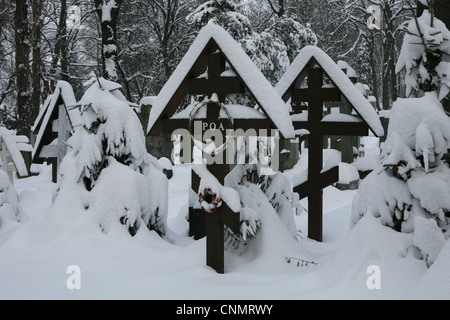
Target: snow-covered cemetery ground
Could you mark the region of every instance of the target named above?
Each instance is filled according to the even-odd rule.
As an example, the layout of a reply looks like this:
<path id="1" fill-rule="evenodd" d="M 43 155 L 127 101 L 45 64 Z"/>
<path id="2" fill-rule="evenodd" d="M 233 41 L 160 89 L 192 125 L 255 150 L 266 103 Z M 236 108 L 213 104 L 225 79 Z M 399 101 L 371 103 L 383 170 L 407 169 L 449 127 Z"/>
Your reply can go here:
<path id="1" fill-rule="evenodd" d="M 434 11 L 441 1 L 419 0 L 416 8 L 408 1 L 390 1 L 398 16 L 402 14 L 401 39 L 386 40 L 400 43 L 395 61 L 388 57 L 382 68 L 383 79 L 374 87 L 360 83 L 355 70 L 344 60 L 335 61 L 310 28 L 285 15 L 284 1 L 266 4 L 272 26 L 258 33 L 247 16 L 256 3 L 246 0 L 247 10 L 233 0 L 211 0 L 183 6 L 183 19 L 192 27 L 182 56 L 166 65 L 163 81 L 146 93 L 130 94 L 139 83 L 126 76 L 124 60 L 117 45 L 118 10 L 132 5 L 122 0 L 98 0 L 66 11 L 66 0 L 54 12 L 60 12 L 61 33 L 66 34 L 65 14 L 89 7 L 98 15 L 94 22 L 76 21 L 80 32 L 97 29 L 100 57 L 92 66 L 101 68 L 101 75 L 91 71 L 83 83 L 75 83 L 55 51 L 52 72 L 60 68 L 63 78 L 46 83 L 46 98 L 37 90 L 30 101 L 28 87 L 40 88 L 39 76 L 29 84 L 23 62 L 0 97 L 12 105 L 1 106 L 0 121 L 0 300 L 23 299 L 252 300 L 297 300 L 330 299 L 407 300 L 450 299 L 450 30 Z M 359 35 L 368 43 L 381 28 L 377 13 L 387 2 L 368 1 L 376 4 L 371 10 L 343 0 L 349 9 L 376 16 Z M 16 30 L 16 55 L 25 50 L 25 61 L 29 58 L 26 39 Z M 27 13 L 27 4 L 15 1 L 15 29 L 22 29 L 16 18 Z M 133 1 L 133 5 L 154 4 L 158 1 Z M 33 73 L 39 58 L 33 53 Z M 375 59 L 370 67 L 375 75 Z M 23 109 L 36 103 L 34 110 Z"/>
<path id="2" fill-rule="evenodd" d="M 239 299 L 295 300 L 300 299 L 450 299 L 450 293 L 450 247 L 448 240 L 430 269 L 413 248 L 413 234 L 400 233 L 382 225 L 370 214 L 350 230 L 352 200 L 356 191 L 341 191 L 331 186 L 324 190 L 324 242 L 320 243 L 307 238 L 307 221 L 305 212 L 294 219 L 301 233 L 297 241 L 290 237 L 284 225 L 276 217 L 262 216 L 263 224 L 257 239 L 242 255 L 230 249 L 225 252 L 226 273 L 221 275 L 205 265 L 205 238 L 196 241 L 187 236 L 188 224 L 185 218 L 189 187 L 183 182 L 190 178 L 190 168 L 186 166 L 174 167 L 174 174 L 169 184 L 169 204 L 168 225 L 172 242 L 161 239 L 157 233 L 143 228 L 132 238 L 126 230 L 119 228 L 104 234 L 93 221 L 82 215 L 72 215 L 68 220 L 65 213 L 50 209 L 56 186 L 51 180 L 51 167 L 42 165 L 38 176 L 18 180 L 16 185 L 21 206 L 31 220 L 22 224 L 3 220 L 0 232 L 0 267 L 1 299 Z M 80 267 L 80 289 L 69 290 L 67 282 L 72 273 L 68 268 L 74 265 Z M 373 283 L 374 266 L 379 267 L 379 282 Z"/>

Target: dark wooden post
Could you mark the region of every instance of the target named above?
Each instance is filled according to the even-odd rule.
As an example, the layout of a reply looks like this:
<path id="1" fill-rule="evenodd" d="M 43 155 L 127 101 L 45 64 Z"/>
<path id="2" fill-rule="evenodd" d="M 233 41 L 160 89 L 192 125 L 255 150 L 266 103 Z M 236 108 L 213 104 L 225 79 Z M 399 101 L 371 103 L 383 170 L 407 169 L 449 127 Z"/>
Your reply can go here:
<path id="1" fill-rule="evenodd" d="M 311 132 L 309 136 L 308 163 L 308 179 L 310 182 L 310 194 L 308 199 L 309 211 L 308 211 L 311 216 L 308 220 L 308 233 L 309 237 L 318 241 L 322 241 L 323 213 L 323 192 L 319 183 L 320 177 L 320 173 L 323 167 L 323 136 L 315 132 Z M 313 94 L 308 101 L 309 105 L 308 110 L 308 121 L 311 123 L 316 123 L 321 121 L 323 117 L 323 100 L 319 94 Z M 321 88 L 323 83 L 323 73 L 321 69 L 315 68 L 311 68 L 308 77 L 308 88 Z"/>

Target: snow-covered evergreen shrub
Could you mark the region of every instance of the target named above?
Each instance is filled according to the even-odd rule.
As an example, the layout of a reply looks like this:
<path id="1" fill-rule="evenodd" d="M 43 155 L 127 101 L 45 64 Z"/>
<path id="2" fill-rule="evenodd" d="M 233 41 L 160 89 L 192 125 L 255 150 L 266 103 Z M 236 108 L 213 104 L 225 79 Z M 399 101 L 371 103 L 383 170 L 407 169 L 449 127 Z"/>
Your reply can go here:
<path id="1" fill-rule="evenodd" d="M 294 219 L 294 213 L 300 214 L 302 210 L 299 201 L 298 195 L 291 190 L 291 184 L 289 180 L 283 173 L 279 172 L 272 176 L 259 175 L 258 165 L 246 164 L 248 165 L 238 165 L 229 173 L 225 179 L 225 185 L 237 190 L 240 196 L 241 202 L 241 233 L 236 235 L 231 232 L 226 232 L 226 242 L 236 247 L 247 242 L 251 238 L 255 237 L 262 224 L 261 219 L 261 211 L 265 203 L 270 203 L 271 207 L 283 222 L 293 237 L 297 238 L 297 228 Z"/>
<path id="2" fill-rule="evenodd" d="M 2 164 L 0 158 L 0 229 L 2 224 L 2 220 L 6 219 L 15 221 L 20 222 L 25 222 L 28 218 L 19 203 L 18 196 L 16 191 L 14 187 L 11 183 L 6 172 L 1 169 Z"/>
<path id="3" fill-rule="evenodd" d="M 211 21 L 211 22 L 221 26 L 231 34 L 234 39 L 240 39 L 252 33 L 251 26 L 248 18 L 243 14 L 239 12 L 239 4 L 232 0 L 209 0 L 197 7 L 191 14 L 187 16 L 187 20 L 191 22 L 197 29 L 200 29 L 206 25 Z"/>
<path id="4" fill-rule="evenodd" d="M 294 61 L 301 49 L 309 45 L 317 45 L 318 41 L 316 34 L 313 32 L 309 26 L 305 26 L 300 23 L 292 18 L 283 17 L 278 19 L 275 24 L 270 30 L 274 37 L 281 40 L 281 41 L 286 47 L 286 53 L 291 64 Z"/>
<path id="5" fill-rule="evenodd" d="M 113 224 L 120 223 L 126 226 L 130 234 L 134 235 L 142 224 L 162 235 L 166 234 L 167 207 L 167 189 L 168 183 L 166 178 L 156 161 L 146 150 L 144 133 L 140 121 L 119 90 L 120 86 L 113 82 L 101 78 L 88 89 L 80 101 L 82 125 L 77 128 L 68 142 L 71 148 L 61 165 L 61 176 L 59 190 L 56 200 L 67 196 L 78 197 L 84 209 L 93 215 L 104 232 L 108 232 Z"/>
<path id="6" fill-rule="evenodd" d="M 199 29 L 210 23 L 216 24 L 224 28 L 236 41 L 240 43 L 244 50 L 270 82 L 275 85 L 304 46 L 317 44 L 317 38 L 313 31 L 291 18 L 276 18 L 272 27 L 259 33 L 253 29 L 248 18 L 240 11 L 240 6 L 234 0 L 209 0 L 200 6 L 191 14 L 186 19 Z"/>
<path id="7" fill-rule="evenodd" d="M 271 33 L 266 31 L 259 33 L 253 32 L 239 41 L 245 51 L 269 81 L 274 85 L 275 85 L 285 72 L 289 66 L 291 61 L 289 59 L 286 45 L 278 38 Z"/>
<path id="8" fill-rule="evenodd" d="M 409 22 L 401 53 L 396 67 L 397 71 L 406 69 L 406 78 L 407 94 L 414 98 L 400 99 L 394 102 L 391 113 L 387 138 L 382 150 L 380 167 L 372 172 L 361 184 L 353 203 L 352 214 L 352 224 L 356 224 L 364 214 L 372 214 L 380 219 L 383 224 L 392 227 L 398 231 L 414 233 L 414 244 L 421 252 L 428 266 L 434 262 L 445 242 L 450 236 L 450 165 L 444 161 L 444 155 L 450 147 L 450 119 L 445 112 L 441 102 L 449 92 L 450 56 L 450 33 L 444 24 L 426 10 L 420 18 L 415 17 Z"/>
<path id="9" fill-rule="evenodd" d="M 402 232 L 414 232 L 414 245 L 419 248 L 427 265 L 433 264 L 446 240 L 450 237 L 450 169 L 448 163 L 443 160 L 445 154 L 450 147 L 450 118 L 446 114 L 440 101 L 449 93 L 448 73 L 450 75 L 450 66 L 448 54 L 450 50 L 450 33 L 445 25 L 425 10 L 421 17 L 416 17 L 409 23 L 396 70 L 406 69 L 406 82 L 408 95 L 412 94 L 416 98 L 399 99 L 393 104 L 387 138 L 382 150 L 381 165 L 362 182 L 353 203 L 352 220 L 353 225 L 365 214 L 372 214 L 380 219 L 382 223 Z"/>
<path id="10" fill-rule="evenodd" d="M 399 231 L 410 232 L 414 231 L 414 217 L 418 215 L 430 217 L 437 220 L 448 238 L 450 231 L 446 228 L 450 221 L 450 167 L 441 159 L 450 145 L 450 119 L 445 113 L 435 93 L 427 93 L 423 98 L 400 99 L 394 103 L 391 114 L 387 139 L 382 150 L 381 166 L 373 171 L 361 184 L 353 204 L 352 222 L 356 223 L 362 215 L 369 212 L 380 218 L 383 223 L 394 228 Z"/>
<path id="11" fill-rule="evenodd" d="M 444 99 L 450 91 L 450 32 L 447 28 L 444 23 L 432 15 L 428 10 L 424 10 L 422 16 L 412 19 L 408 24 L 402 47 L 396 67 L 396 72 L 406 69 L 406 76 L 405 80 L 407 91 L 407 96 L 413 94 L 416 96 L 425 92 L 437 91 L 440 100 Z"/>

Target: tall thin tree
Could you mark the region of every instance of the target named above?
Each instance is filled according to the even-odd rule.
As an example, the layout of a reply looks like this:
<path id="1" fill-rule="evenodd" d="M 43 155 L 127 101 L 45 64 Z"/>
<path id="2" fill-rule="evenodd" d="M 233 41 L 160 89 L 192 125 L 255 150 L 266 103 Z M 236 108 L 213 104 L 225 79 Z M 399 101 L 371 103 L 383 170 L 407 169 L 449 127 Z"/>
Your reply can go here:
<path id="1" fill-rule="evenodd" d="M 117 66 L 117 55 L 118 51 L 117 46 L 117 30 L 120 8 L 123 0 L 94 0 L 97 12 L 101 25 L 102 51 L 102 72 L 104 78 L 114 81 L 118 81 Z"/>
<path id="2" fill-rule="evenodd" d="M 16 79 L 17 103 L 17 112 L 18 122 L 17 133 L 20 135 L 30 136 L 31 120 L 30 113 L 31 107 L 30 84 L 30 60 L 29 62 L 30 47 L 29 40 L 30 34 L 28 19 L 28 0 L 15 0 L 14 22 L 15 36 L 15 42 L 16 52 L 15 57 Z"/>

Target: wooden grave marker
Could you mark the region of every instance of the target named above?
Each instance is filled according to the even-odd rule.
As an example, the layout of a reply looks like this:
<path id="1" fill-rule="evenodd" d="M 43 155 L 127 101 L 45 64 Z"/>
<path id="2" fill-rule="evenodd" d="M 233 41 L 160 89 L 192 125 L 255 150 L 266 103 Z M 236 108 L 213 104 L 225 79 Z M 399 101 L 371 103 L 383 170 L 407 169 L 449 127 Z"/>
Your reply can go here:
<path id="1" fill-rule="evenodd" d="M 52 165 L 52 182 L 57 183 L 57 174 L 60 165 L 68 149 L 66 142 L 70 137 L 74 127 L 79 124 L 79 108 L 69 108 L 77 103 L 71 85 L 64 81 L 58 81 L 56 88 L 54 93 L 48 97 L 40 113 L 37 118 L 31 135 L 35 139 L 31 162 L 41 164 L 45 162 Z"/>
<path id="2" fill-rule="evenodd" d="M 383 130 L 377 114 L 371 105 L 336 64 L 319 48 L 309 46 L 303 49 L 277 85 L 276 90 L 282 96 L 284 101 L 290 100 L 293 105 L 298 106 L 294 110 L 302 112 L 307 109 L 307 120 L 293 120 L 294 129 L 298 130 L 303 129 L 308 131 L 308 180 L 293 188 L 298 193 L 301 199 L 308 196 L 308 237 L 318 241 L 323 241 L 323 189 L 339 180 L 339 170 L 338 166 L 323 171 L 323 141 L 325 136 L 367 136 L 370 128 L 376 136 L 383 135 Z M 348 121 L 336 121 L 330 120 L 324 121 L 324 103 L 330 101 L 341 101 L 341 95 L 346 99 L 351 107 L 356 111 L 360 118 L 347 115 Z M 324 86 L 324 73 L 328 76 L 333 83 L 334 87 Z M 301 86 L 305 78 L 307 78 L 307 87 L 303 88 Z"/>
<path id="3" fill-rule="evenodd" d="M 257 118 L 242 118 L 236 117 L 232 119 L 232 129 L 240 129 L 244 130 L 253 129 L 279 129 L 281 135 L 292 138 L 294 131 L 287 110 L 284 110 L 284 102 L 267 80 L 242 49 L 223 28 L 213 25 L 208 25 L 200 31 L 198 36 L 173 74 L 154 101 L 149 117 L 148 134 L 152 136 L 163 134 L 171 134 L 178 129 L 190 130 L 191 121 L 201 121 L 202 134 L 207 129 L 221 130 L 223 137 L 222 141 L 226 141 L 225 134 L 226 129 L 230 129 L 230 118 L 220 118 L 220 109 L 224 107 L 227 95 L 248 92 L 257 103 L 262 111 Z M 219 273 L 224 273 L 224 225 L 228 226 L 233 232 L 240 232 L 240 217 L 239 212 L 232 211 L 224 201 L 222 205 L 214 213 L 203 213 L 206 217 L 205 232 L 207 239 L 207 264 Z M 206 118 L 201 119 L 197 118 L 191 119 L 173 117 L 179 107 L 188 95 L 195 95 L 208 96 L 217 95 L 217 102 L 212 101 L 202 106 L 206 111 Z M 208 163 L 207 167 L 208 171 L 217 178 L 218 182 L 223 186 L 228 164 Z M 197 195 L 201 178 L 196 173 L 192 172 L 191 187 Z M 231 68 L 231 72 L 227 73 L 226 65 Z M 190 208 L 190 220 L 194 217 Z M 280 128 L 277 123 L 287 124 Z M 217 148 L 218 141 L 214 141 Z"/>

